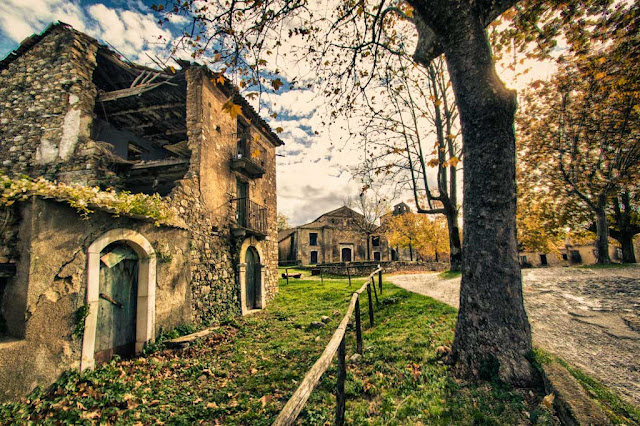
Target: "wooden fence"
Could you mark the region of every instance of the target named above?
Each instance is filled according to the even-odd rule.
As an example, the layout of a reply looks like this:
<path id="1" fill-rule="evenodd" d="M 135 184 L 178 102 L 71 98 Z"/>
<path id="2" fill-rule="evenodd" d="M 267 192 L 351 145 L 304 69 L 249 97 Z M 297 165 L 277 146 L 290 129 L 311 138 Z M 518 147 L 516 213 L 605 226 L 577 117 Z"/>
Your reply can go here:
<path id="1" fill-rule="evenodd" d="M 369 275 L 365 284 L 353 294 L 347 311 L 322 354 L 305 376 L 301 384 L 286 404 L 274 422 L 273 426 L 293 425 L 313 390 L 318 384 L 321 377 L 326 371 L 330 365 L 334 355 L 338 353 L 338 375 L 337 379 L 335 425 L 344 425 L 345 405 L 345 393 L 344 388 L 346 376 L 346 350 L 345 343 L 347 326 L 355 310 L 356 349 L 359 354 L 363 353 L 362 331 L 360 309 L 360 296 L 366 289 L 368 297 L 370 327 L 374 326 L 374 313 L 372 293 L 375 297 L 376 305 L 379 306 L 378 293 L 382 294 L 382 269 L 378 268 Z M 374 275 L 378 275 L 378 290 L 375 284 Z"/>

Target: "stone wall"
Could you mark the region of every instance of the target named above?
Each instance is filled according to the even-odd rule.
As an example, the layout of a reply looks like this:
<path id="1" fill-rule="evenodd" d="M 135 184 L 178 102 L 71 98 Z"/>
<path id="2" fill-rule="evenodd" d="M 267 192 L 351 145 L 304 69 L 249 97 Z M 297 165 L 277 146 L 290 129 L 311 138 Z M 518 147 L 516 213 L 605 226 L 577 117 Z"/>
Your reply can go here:
<path id="1" fill-rule="evenodd" d="M 322 268 L 323 273 L 346 276 L 350 274 L 353 276 L 364 276 L 368 275 L 380 266 L 385 274 L 389 273 L 416 272 L 443 271 L 449 269 L 449 264 L 445 262 L 424 262 L 384 261 L 382 262 L 366 262 L 336 263 L 324 264 L 316 266 L 300 266 L 297 268 L 309 270 L 317 268 Z"/>
<path id="2" fill-rule="evenodd" d="M 96 64 L 97 45 L 93 39 L 61 26 L 53 28 L 49 34 L 0 71 L 0 137 L 2 144 L 0 155 L 0 171 L 11 176 L 22 174 L 40 176 L 65 182 L 75 182 L 93 185 L 97 182 L 97 152 L 94 144 L 89 138 L 94 105 L 97 91 L 92 82 L 92 74 Z"/>
<path id="3" fill-rule="evenodd" d="M 19 243 L 23 246 L 21 251 L 25 257 L 21 258 L 16 276 L 8 280 L 2 311 L 6 318 L 10 336 L 3 338 L 0 347 L 0 400 L 25 394 L 37 384 L 47 384 L 55 380 L 65 370 L 79 367 L 82 337 L 73 337 L 75 326 L 74 313 L 85 303 L 87 279 L 87 247 L 108 230 L 119 228 L 131 229 L 145 236 L 154 248 L 157 258 L 157 275 L 155 324 L 156 334 L 162 329 L 171 329 L 180 324 L 191 322 L 191 295 L 188 289 L 189 277 L 184 265 L 189 263 L 189 231 L 165 226 L 156 226 L 152 223 L 99 212 L 92 213 L 89 220 L 85 220 L 72 208 L 62 203 L 34 198 L 30 201 L 20 203 L 21 218 Z"/>
<path id="4" fill-rule="evenodd" d="M 236 197 L 236 174 L 230 169 L 230 160 L 236 143 L 237 121 L 221 109 L 226 99 L 208 79 L 206 71 L 199 67 L 193 67 L 187 71 L 187 124 L 189 144 L 192 154 L 189 171 L 169 196 L 192 231 L 190 247 L 192 307 L 194 322 L 204 324 L 227 315 L 237 315 L 241 313 L 240 300 L 240 278 L 237 274 L 243 240 L 234 238 L 231 231 L 235 221 L 235 210 L 231 200 Z M 265 289 L 269 300 L 277 293 L 277 244 L 275 166 L 275 148 L 264 140 L 263 145 L 266 155 L 266 173 L 262 178 L 249 181 L 251 199 L 267 207 L 268 235 L 265 240 L 255 242 L 265 257 L 260 261 L 265 267 Z"/>

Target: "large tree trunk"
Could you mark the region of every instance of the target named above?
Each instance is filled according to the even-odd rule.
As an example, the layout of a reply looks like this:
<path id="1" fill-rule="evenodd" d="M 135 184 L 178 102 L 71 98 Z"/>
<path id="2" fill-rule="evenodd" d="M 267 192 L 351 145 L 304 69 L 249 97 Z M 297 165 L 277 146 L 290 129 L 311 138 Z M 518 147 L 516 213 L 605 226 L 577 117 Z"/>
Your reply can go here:
<path id="1" fill-rule="evenodd" d="M 629 232 L 621 232 L 618 241 L 620 242 L 622 250 L 622 257 L 623 255 L 622 262 L 625 263 L 636 263 L 636 259 L 634 249 L 633 240 L 634 234 Z"/>
<path id="2" fill-rule="evenodd" d="M 438 31 L 449 69 L 462 124 L 464 168 L 463 191 L 464 196 L 463 213 L 464 231 L 460 307 L 453 348 L 454 371 L 463 376 L 481 378 L 497 377 L 514 385 L 529 385 L 532 381 L 532 369 L 526 357 L 532 348 L 530 327 L 524 307 L 516 237 L 515 134 L 513 125 L 516 106 L 515 93 L 507 89 L 496 75 L 489 45 L 482 23 L 472 10 L 457 9 L 457 19 L 449 21 L 445 31 Z"/>
<path id="3" fill-rule="evenodd" d="M 606 196 L 602 196 L 599 200 L 597 207 L 595 211 L 596 217 L 596 227 L 597 237 L 596 246 L 598 254 L 597 259 L 597 264 L 610 264 L 611 260 L 609 254 L 609 244 L 608 240 L 609 234 L 608 223 L 606 215 Z"/>

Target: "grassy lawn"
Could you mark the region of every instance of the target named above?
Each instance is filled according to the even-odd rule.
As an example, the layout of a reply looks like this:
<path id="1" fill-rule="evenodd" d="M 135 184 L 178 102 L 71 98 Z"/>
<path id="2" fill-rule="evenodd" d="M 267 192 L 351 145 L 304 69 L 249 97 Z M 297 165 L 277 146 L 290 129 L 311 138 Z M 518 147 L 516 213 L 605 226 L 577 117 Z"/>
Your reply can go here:
<path id="1" fill-rule="evenodd" d="M 442 272 L 438 275 L 441 279 L 446 280 L 461 277 L 461 271 L 452 271 L 448 270 Z"/>
<path id="2" fill-rule="evenodd" d="M 215 332 L 185 350 L 164 349 L 158 344 L 149 355 L 129 360 L 117 360 L 85 374 L 69 373 L 47 390 L 37 390 L 19 402 L 0 406 L 0 423 L 52 423 L 89 424 L 93 422 L 125 424 L 165 422 L 169 424 L 237 424 L 266 425 L 271 424 L 308 369 L 319 356 L 345 311 L 352 294 L 365 280 L 355 278 L 350 288 L 345 279 L 302 279 L 280 280 L 280 293 L 264 312 L 224 322 L 215 327 Z M 454 309 L 428 298 L 385 284 L 379 310 L 375 310 L 376 325 L 369 329 L 367 302 L 363 298 L 364 356 L 357 362 L 348 361 L 346 423 L 351 424 L 402 425 L 407 424 L 555 424 L 555 420 L 540 404 L 542 390 L 511 390 L 499 383 L 468 384 L 452 378 L 447 367 L 438 360 L 435 348 L 451 345 L 456 314 Z M 311 397 L 300 417 L 301 424 L 320 425 L 333 422 L 335 399 L 333 395 L 337 372 L 335 361 Z M 314 330 L 307 327 L 311 321 L 319 321 L 322 314 L 332 317 L 326 327 Z M 347 357 L 355 353 L 355 332 L 349 331 L 347 343 Z"/>

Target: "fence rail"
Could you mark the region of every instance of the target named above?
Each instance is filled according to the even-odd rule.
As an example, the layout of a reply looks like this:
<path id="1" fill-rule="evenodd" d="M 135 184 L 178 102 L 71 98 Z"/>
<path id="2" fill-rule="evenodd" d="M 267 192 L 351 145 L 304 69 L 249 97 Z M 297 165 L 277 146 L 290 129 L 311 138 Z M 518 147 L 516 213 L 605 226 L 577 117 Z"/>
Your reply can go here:
<path id="1" fill-rule="evenodd" d="M 320 357 L 306 374 L 302 382 L 286 404 L 274 422 L 272 426 L 286 426 L 293 425 L 301 411 L 304 407 L 311 393 L 318 383 L 321 377 L 331 364 L 334 355 L 338 353 L 338 376 L 336 394 L 336 408 L 335 425 L 344 425 L 345 405 L 345 396 L 344 387 L 346 376 L 346 336 L 347 326 L 354 311 L 356 318 L 356 349 L 359 354 L 363 354 L 363 348 L 360 311 L 360 296 L 366 289 L 368 297 L 370 327 L 374 326 L 374 318 L 372 294 L 372 286 L 376 299 L 376 305 L 378 305 L 378 299 L 374 276 L 378 275 L 380 295 L 382 292 L 382 269 L 378 268 L 369 275 L 366 282 L 353 294 L 346 313 Z"/>

